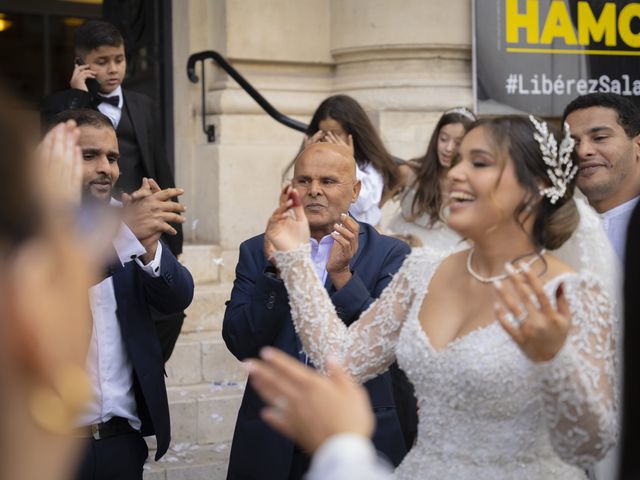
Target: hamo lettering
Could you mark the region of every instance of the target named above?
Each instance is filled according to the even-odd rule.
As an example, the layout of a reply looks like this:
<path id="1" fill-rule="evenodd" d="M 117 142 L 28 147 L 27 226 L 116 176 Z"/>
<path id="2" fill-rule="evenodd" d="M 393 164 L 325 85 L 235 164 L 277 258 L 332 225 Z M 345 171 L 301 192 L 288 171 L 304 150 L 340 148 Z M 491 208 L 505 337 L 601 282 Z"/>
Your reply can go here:
<path id="1" fill-rule="evenodd" d="M 604 41 L 604 45 L 611 47 L 627 46 L 633 48 L 640 48 L 640 32 L 636 33 L 632 30 L 633 19 L 640 19 L 640 3 L 635 2 L 627 4 L 618 11 L 616 3 L 606 2 L 597 17 L 588 1 L 578 1 L 577 6 L 577 18 L 575 27 L 572 22 L 567 4 L 562 0 L 552 0 L 546 18 L 541 17 L 539 0 L 525 0 L 523 9 L 518 6 L 523 4 L 517 0 L 506 0 L 505 33 L 507 44 L 521 44 L 524 40 L 528 44 L 537 46 L 550 45 L 556 40 L 561 40 L 568 46 L 587 46 Z"/>

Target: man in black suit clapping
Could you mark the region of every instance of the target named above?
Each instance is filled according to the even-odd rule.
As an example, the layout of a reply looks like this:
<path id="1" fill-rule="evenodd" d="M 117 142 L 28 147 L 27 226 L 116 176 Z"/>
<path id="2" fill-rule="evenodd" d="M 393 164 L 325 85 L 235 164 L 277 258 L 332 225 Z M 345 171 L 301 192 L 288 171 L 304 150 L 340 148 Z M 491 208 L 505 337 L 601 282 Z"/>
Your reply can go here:
<path id="1" fill-rule="evenodd" d="M 139 189 L 130 196 L 125 196 L 126 205 L 122 213 L 123 221 L 113 242 L 116 258 L 106 277 L 89 290 L 93 327 L 87 363 L 94 399 L 80 418 L 76 436 L 86 438 L 85 453 L 77 478 L 81 480 L 141 480 L 148 451 L 142 436 L 155 435 L 157 442 L 156 460 L 163 456 L 170 443 L 169 410 L 164 378 L 163 359 L 159 337 L 149 311 L 150 306 L 164 314 L 172 314 L 188 307 L 192 300 L 194 287 L 191 275 L 160 240 L 161 233 L 176 234 L 171 224 L 185 221 L 181 214 L 185 207 L 170 200 L 183 193 L 181 189 L 172 188 L 161 190 L 153 180 L 144 178 Z M 118 204 L 112 198 L 113 188 L 119 177 L 119 153 L 115 130 L 110 120 L 95 109 L 66 110 L 55 118 L 58 123 L 74 120 L 80 132 L 78 142 L 83 158 L 83 204 L 86 208 L 93 203 Z M 90 216 L 83 228 L 97 229 L 98 225 L 90 225 L 100 219 Z"/>

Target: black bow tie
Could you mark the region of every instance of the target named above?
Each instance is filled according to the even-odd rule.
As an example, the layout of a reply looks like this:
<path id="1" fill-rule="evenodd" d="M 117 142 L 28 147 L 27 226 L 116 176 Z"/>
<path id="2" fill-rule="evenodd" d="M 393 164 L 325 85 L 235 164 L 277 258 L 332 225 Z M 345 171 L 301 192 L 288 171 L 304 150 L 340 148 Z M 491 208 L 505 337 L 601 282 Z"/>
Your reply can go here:
<path id="1" fill-rule="evenodd" d="M 116 107 L 119 107 L 120 99 L 119 95 L 109 97 L 105 97 L 98 95 L 95 101 L 97 107 L 100 103 L 107 103 Z"/>

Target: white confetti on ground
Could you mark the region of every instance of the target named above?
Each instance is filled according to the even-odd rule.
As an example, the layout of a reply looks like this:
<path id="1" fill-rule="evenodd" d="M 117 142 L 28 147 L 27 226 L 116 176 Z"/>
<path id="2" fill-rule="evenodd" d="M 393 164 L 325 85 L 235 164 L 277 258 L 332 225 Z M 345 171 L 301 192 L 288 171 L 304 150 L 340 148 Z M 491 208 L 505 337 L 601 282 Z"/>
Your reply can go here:
<path id="1" fill-rule="evenodd" d="M 244 389 L 244 383 L 241 384 L 235 381 L 223 380 L 215 380 L 210 383 L 210 392 L 216 392 L 225 389 L 235 388 L 236 389 Z"/>
<path id="2" fill-rule="evenodd" d="M 216 413 L 212 413 L 211 416 L 211 417 L 215 424 L 216 423 L 220 423 L 224 420 L 223 416 L 220 415 Z"/>
<path id="3" fill-rule="evenodd" d="M 178 453 L 188 449 L 191 445 L 191 443 L 187 442 L 180 442 L 182 443 L 177 443 L 172 445 L 170 449 L 177 453 Z"/>

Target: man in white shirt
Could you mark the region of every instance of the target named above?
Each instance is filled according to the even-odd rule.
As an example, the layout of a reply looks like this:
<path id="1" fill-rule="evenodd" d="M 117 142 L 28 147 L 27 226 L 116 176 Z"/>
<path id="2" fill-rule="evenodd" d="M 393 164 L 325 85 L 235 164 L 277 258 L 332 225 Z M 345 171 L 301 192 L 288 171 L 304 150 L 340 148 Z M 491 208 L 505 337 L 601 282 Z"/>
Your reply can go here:
<path id="1" fill-rule="evenodd" d="M 577 185 L 587 198 L 591 206 L 601 215 L 604 227 L 614 248 L 620 259 L 624 261 L 625 242 L 628 222 L 634 207 L 640 197 L 640 109 L 628 99 L 620 95 L 609 93 L 595 93 L 578 97 L 566 106 L 562 119 L 569 125 L 572 137 L 576 140 L 575 150 L 578 160 L 579 170 L 577 180 Z"/>
<path id="2" fill-rule="evenodd" d="M 112 244 L 118 257 L 104 279 L 89 290 L 93 327 L 87 363 L 95 399 L 81 418 L 76 435 L 87 438 L 86 450 L 77 478 L 81 480 L 141 479 L 148 452 L 143 436 L 156 434 L 157 444 L 156 461 L 166 452 L 170 441 L 169 411 L 164 380 L 163 359 L 156 329 L 149 312 L 151 306 L 166 314 L 183 310 L 190 304 L 193 294 L 193 282 L 190 274 L 160 241 L 161 233 L 176 234 L 169 222 L 183 222 L 184 207 L 170 200 L 183 192 L 180 188 L 161 190 L 153 180 L 145 178 L 141 187 L 127 201 L 119 231 Z M 67 110 L 56 117 L 56 124 L 74 119 L 81 133 L 77 143 L 83 155 L 83 204 L 98 203 L 114 203 L 111 195 L 119 174 L 118 162 L 119 154 L 116 133 L 110 120 L 97 110 Z"/>
<path id="3" fill-rule="evenodd" d="M 144 177 L 153 178 L 162 189 L 175 187 L 172 169 L 166 157 L 158 111 L 151 98 L 141 93 L 122 87 L 127 68 L 125 40 L 115 25 L 100 20 L 89 20 L 75 30 L 73 42 L 76 62 L 70 82 L 70 88 L 53 94 L 42 101 L 42 120 L 47 125 L 52 117 L 67 109 L 91 108 L 99 111 L 111 120 L 116 130 L 120 158 L 118 163 L 120 173 L 115 188 L 114 197 L 119 200 L 121 192 L 129 194 L 138 189 Z M 178 312 L 168 317 L 152 310 L 160 336 L 165 362 L 170 357 L 184 320 L 184 312 Z M 162 236 L 162 241 L 177 258 L 182 252 L 183 237 L 180 223 L 171 225 L 178 234 Z"/>
<path id="4" fill-rule="evenodd" d="M 577 185 L 587 198 L 591 206 L 600 214 L 604 228 L 615 251 L 622 262 L 624 262 L 628 225 L 633 211 L 640 197 L 640 109 L 628 99 L 620 95 L 611 93 L 595 93 L 578 97 L 566 106 L 562 120 L 567 123 L 576 142 L 575 149 L 579 167 Z M 590 478 L 601 479 L 611 478 L 616 468 L 618 453 L 616 448 L 590 472 Z"/>

